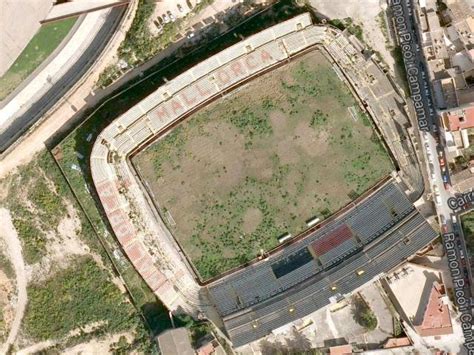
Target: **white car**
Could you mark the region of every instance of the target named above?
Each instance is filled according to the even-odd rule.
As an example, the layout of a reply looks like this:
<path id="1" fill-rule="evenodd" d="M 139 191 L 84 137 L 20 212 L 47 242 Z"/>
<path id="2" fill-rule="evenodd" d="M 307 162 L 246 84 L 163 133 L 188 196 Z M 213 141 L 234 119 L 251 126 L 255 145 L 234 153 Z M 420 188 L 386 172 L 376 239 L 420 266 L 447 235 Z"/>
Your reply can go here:
<path id="1" fill-rule="evenodd" d="M 162 15 L 162 16 L 164 23 L 168 23 L 171 22 L 170 18 L 165 14 Z"/>
<path id="2" fill-rule="evenodd" d="M 436 192 L 435 197 L 435 202 L 437 206 L 441 206 L 442 203 L 441 198 L 438 192 L 437 194 Z"/>
<path id="3" fill-rule="evenodd" d="M 433 186 L 433 190 L 435 193 L 435 194 L 439 195 L 439 189 L 437 185 L 435 183 Z"/>
<path id="4" fill-rule="evenodd" d="M 431 152 L 427 152 L 428 161 L 431 163 L 433 163 L 433 158 L 431 154 L 429 153 Z"/>
<path id="5" fill-rule="evenodd" d="M 430 172 L 430 179 L 433 181 L 435 181 L 435 177 L 436 177 L 434 172 Z"/>
<path id="6" fill-rule="evenodd" d="M 431 149 L 428 143 L 425 143 L 425 148 L 427 152 L 427 153 L 431 154 Z"/>

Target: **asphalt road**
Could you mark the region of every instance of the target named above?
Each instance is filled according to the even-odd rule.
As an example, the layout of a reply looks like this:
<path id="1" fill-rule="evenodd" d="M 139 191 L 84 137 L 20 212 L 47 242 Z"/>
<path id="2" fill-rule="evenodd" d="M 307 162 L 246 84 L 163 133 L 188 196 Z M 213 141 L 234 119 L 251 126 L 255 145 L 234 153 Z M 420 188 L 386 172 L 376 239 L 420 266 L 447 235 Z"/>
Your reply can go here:
<path id="1" fill-rule="evenodd" d="M 10 126 L 0 134 L 0 153 L 5 152 L 11 145 L 49 110 L 61 97 L 65 95 L 68 91 L 87 71 L 100 55 L 110 39 L 119 23 L 124 10 L 122 7 L 116 7 L 111 10 L 104 25 L 99 31 L 94 39 L 84 51 L 75 64 L 56 82 L 52 84 L 50 89 L 41 97 L 35 102 L 31 104 L 30 108 L 22 115 L 14 119 Z"/>
<path id="2" fill-rule="evenodd" d="M 465 293 L 471 297 L 471 289 L 470 285 L 472 280 L 469 266 L 467 260 L 467 255 L 466 244 L 462 232 L 459 227 L 459 222 L 448 205 L 448 199 L 454 196 L 450 185 L 451 181 L 446 161 L 446 157 L 444 143 L 440 133 L 442 129 L 439 124 L 440 122 L 433 103 L 433 98 L 430 83 L 429 73 L 426 69 L 426 62 L 419 41 L 419 30 L 417 27 L 417 23 L 414 19 L 415 14 L 413 4 L 413 0 L 409 0 L 400 2 L 404 9 L 404 15 L 405 21 L 413 39 L 411 46 L 412 52 L 415 54 L 418 71 L 417 80 L 421 90 L 422 101 L 428 117 L 429 125 L 429 132 L 421 132 L 421 144 L 425 159 L 428 178 L 429 186 L 425 186 L 431 191 L 440 223 L 443 233 L 454 233 L 455 237 L 455 250 L 459 264 L 466 279 Z"/>

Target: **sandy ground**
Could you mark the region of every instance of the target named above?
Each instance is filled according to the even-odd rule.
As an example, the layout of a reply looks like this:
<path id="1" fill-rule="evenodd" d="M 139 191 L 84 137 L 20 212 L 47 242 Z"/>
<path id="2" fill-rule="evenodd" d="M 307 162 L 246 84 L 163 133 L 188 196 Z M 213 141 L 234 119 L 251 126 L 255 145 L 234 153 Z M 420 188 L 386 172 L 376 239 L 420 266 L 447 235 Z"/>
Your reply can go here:
<path id="1" fill-rule="evenodd" d="M 133 335 L 127 332 L 119 333 L 105 336 L 100 339 L 93 339 L 87 342 L 81 343 L 69 348 L 62 350 L 60 354 L 77 355 L 81 354 L 86 355 L 96 355 L 109 354 L 110 345 L 118 341 L 123 335 L 130 343 L 133 339 Z M 41 352 L 48 353 L 47 349 L 51 348 L 59 343 L 58 341 L 48 340 L 47 341 L 39 342 L 23 348 L 16 352 L 17 355 L 23 355 L 36 354 Z M 96 329 L 101 323 L 93 323 L 84 327 L 81 332 L 88 333 Z M 78 335 L 81 330 L 77 329 L 70 332 L 67 337 L 62 340 L 64 341 L 68 338 Z"/>
<path id="2" fill-rule="evenodd" d="M 110 345 L 113 343 L 118 342 L 121 336 L 125 336 L 129 342 L 133 337 L 126 333 L 121 333 L 119 334 L 114 334 L 100 340 L 96 340 L 94 339 L 89 342 L 76 345 L 76 346 L 63 350 L 61 354 L 68 355 L 75 355 L 86 354 L 97 355 L 110 353 Z"/>
<path id="3" fill-rule="evenodd" d="M 10 325 L 14 317 L 14 310 L 12 302 L 15 292 L 15 286 L 12 280 L 10 280 L 4 272 L 0 269 L 0 322 L 3 321 L 3 325 L 0 329 L 0 340 L 2 340 L 7 336 Z"/>
<path id="4" fill-rule="evenodd" d="M 16 231 L 13 226 L 8 209 L 0 208 L 0 219 L 2 222 L 2 229 L 0 229 L 0 237 L 4 239 L 7 245 L 9 256 L 16 274 L 17 286 L 18 290 L 15 311 L 16 311 L 6 343 L 3 344 L 1 353 L 6 353 L 9 347 L 16 339 L 21 323 L 27 303 L 27 294 L 26 289 L 27 281 L 24 261 L 22 255 L 22 248 Z"/>
<path id="5" fill-rule="evenodd" d="M 51 7 L 53 2 L 52 0 L 43 0 L 39 1 L 25 0 L 1 0 L 0 5 L 0 77 L 8 69 L 28 43 L 40 27 L 40 20 L 44 19 Z"/>
<path id="6" fill-rule="evenodd" d="M 358 0 L 310 0 L 311 5 L 320 13 L 331 19 L 351 17 L 355 23 L 362 25 L 364 35 L 364 39 L 370 47 L 379 52 L 389 67 L 393 72 L 395 63 L 390 53 L 385 46 L 385 38 L 377 21 L 377 16 L 382 10 L 382 6 L 386 7 L 386 0 L 366 0 L 362 1 Z"/>

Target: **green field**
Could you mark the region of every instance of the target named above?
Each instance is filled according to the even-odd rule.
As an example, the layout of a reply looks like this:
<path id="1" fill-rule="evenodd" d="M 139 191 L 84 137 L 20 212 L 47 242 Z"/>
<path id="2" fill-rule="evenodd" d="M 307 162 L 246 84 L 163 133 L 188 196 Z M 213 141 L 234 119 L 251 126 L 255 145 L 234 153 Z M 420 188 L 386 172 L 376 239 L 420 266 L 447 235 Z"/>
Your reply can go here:
<path id="1" fill-rule="evenodd" d="M 306 229 L 306 220 L 316 216 L 323 219 L 344 206 L 390 172 L 393 167 L 388 155 L 376 136 L 366 115 L 361 112 L 349 90 L 337 76 L 329 63 L 319 51 L 313 51 L 285 66 L 265 75 L 200 111 L 134 158 L 134 162 L 152 191 L 164 220 L 204 280 L 254 258 L 262 250 L 268 250 L 278 245 L 278 237 L 285 233 L 297 234 Z M 354 108 L 354 117 L 349 112 L 348 107 Z"/>
<path id="2" fill-rule="evenodd" d="M 70 18 L 59 21 L 43 25 L 31 40 L 16 60 L 4 75 L 0 79 L 0 100 L 2 100 L 17 87 L 30 74 L 54 51 L 70 31 L 77 19 L 78 18 Z"/>

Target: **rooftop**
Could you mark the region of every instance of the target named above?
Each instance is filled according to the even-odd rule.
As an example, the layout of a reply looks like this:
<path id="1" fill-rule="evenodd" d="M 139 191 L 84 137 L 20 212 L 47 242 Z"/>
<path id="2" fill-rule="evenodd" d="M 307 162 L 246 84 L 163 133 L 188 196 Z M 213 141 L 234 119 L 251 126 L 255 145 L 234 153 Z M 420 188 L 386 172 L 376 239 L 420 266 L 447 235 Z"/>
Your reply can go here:
<path id="1" fill-rule="evenodd" d="M 425 310 L 423 320 L 420 326 L 416 326 L 417 330 L 421 336 L 431 336 L 449 334 L 453 333 L 448 305 L 442 300 L 446 297 L 445 293 L 444 286 L 436 282 L 435 282 L 432 287 L 428 303 Z"/>
<path id="2" fill-rule="evenodd" d="M 448 127 L 449 131 L 457 131 L 463 129 L 474 128 L 474 104 L 466 108 L 456 110 L 452 110 L 445 113 L 443 115 L 447 120 Z"/>
<path id="3" fill-rule="evenodd" d="M 176 329 L 172 329 L 164 332 L 157 337 L 158 342 L 161 354 L 166 355 L 172 355 L 176 354 L 187 355 L 194 355 L 195 353 L 191 346 L 190 339 L 186 328 L 178 328 Z"/>
<path id="4" fill-rule="evenodd" d="M 448 306 L 444 301 L 445 297 L 445 290 L 442 282 L 441 271 L 430 267 L 412 263 L 407 263 L 401 268 L 395 271 L 387 280 L 391 295 L 396 298 L 397 307 L 405 321 L 409 321 L 418 333 L 422 336 L 429 336 L 451 334 L 452 330 L 451 319 Z"/>
<path id="5" fill-rule="evenodd" d="M 345 344 L 347 345 L 342 345 L 330 347 L 329 352 L 330 355 L 341 355 L 352 354 L 352 346 L 349 344 Z"/>

